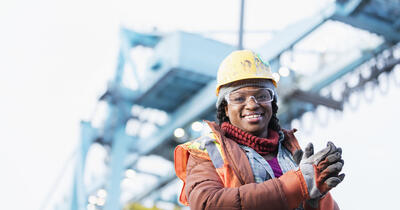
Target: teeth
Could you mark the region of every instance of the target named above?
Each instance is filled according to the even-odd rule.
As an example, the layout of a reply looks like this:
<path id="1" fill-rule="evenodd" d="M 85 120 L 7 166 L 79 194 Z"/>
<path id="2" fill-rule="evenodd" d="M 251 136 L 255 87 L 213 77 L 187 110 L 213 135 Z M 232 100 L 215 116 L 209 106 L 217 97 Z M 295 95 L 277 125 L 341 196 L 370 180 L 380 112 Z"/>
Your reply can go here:
<path id="1" fill-rule="evenodd" d="M 250 118 L 257 118 L 261 116 L 262 115 L 257 114 L 259 115 L 248 115 L 243 118 L 245 118 L 249 119 Z"/>

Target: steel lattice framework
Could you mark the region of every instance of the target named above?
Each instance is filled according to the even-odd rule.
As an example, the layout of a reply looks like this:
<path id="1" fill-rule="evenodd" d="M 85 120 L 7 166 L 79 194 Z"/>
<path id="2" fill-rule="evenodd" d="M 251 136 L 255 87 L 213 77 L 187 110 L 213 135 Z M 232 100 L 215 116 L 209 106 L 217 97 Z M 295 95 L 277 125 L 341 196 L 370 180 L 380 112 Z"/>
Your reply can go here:
<path id="1" fill-rule="evenodd" d="M 175 128 L 188 128 L 192 122 L 203 119 L 214 120 L 216 97 L 209 97 L 214 95 L 216 70 L 222 59 L 237 47 L 202 37 L 196 34 L 177 32 L 165 35 L 140 33 L 123 28 L 121 32 L 121 44 L 116 71 L 113 80 L 109 82 L 107 90 L 98 100 L 107 103 L 109 109 L 106 119 L 101 127 L 94 127 L 91 121 L 81 121 L 81 142 L 75 170 L 73 186 L 69 209 L 76 210 L 86 209 L 88 204 L 88 196 L 100 188 L 105 189 L 107 193 L 105 204 L 97 207 L 104 210 L 121 209 L 120 199 L 121 195 L 121 182 L 127 169 L 141 173 L 137 166 L 139 158 L 152 154 L 159 155 L 170 161 L 173 159 L 173 149 L 178 143 L 173 135 Z M 352 92 L 361 90 L 367 82 L 376 81 L 379 75 L 391 72 L 400 61 L 393 54 L 393 50 L 398 50 L 397 44 L 400 40 L 400 2 L 393 0 L 372 0 L 368 1 L 354 0 L 341 0 L 327 6 L 321 13 L 292 25 L 281 31 L 265 44 L 256 49 L 264 59 L 269 61 L 274 70 L 281 66 L 281 55 L 285 52 L 293 50 L 294 46 L 306 38 L 328 21 L 338 21 L 381 36 L 384 41 L 376 48 L 364 52 L 357 58 L 343 66 L 323 69 L 323 72 L 310 78 L 299 79 L 294 76 L 282 78 L 278 89 L 280 107 L 279 118 L 283 127 L 288 127 L 293 119 L 300 117 L 306 112 L 315 110 L 319 105 L 340 111 Z M 89 149 L 95 142 L 109 148 L 109 172 L 106 179 L 93 186 L 85 187 L 84 182 L 85 164 Z M 134 119 L 140 131 L 142 125 L 151 120 L 140 117 L 140 109 L 136 114 L 132 111 L 135 107 L 150 108 L 168 116 L 168 123 L 155 123 L 155 129 L 150 136 L 132 135 L 126 134 L 127 124 Z M 347 86 L 340 98 L 334 99 L 330 93 L 321 94 L 323 90 L 339 79 L 352 72 L 365 63 L 369 63 L 370 76 L 361 78 L 356 86 Z M 173 172 L 166 175 L 155 175 L 157 182 L 129 198 L 129 202 L 138 202 L 150 196 L 158 200 L 160 190 L 177 178 Z M 139 46 L 152 48 L 154 52 L 145 74 L 140 76 L 136 70 L 130 55 L 130 50 Z M 124 71 L 128 65 L 133 69 L 136 84 L 138 88 L 134 90 L 123 85 Z"/>

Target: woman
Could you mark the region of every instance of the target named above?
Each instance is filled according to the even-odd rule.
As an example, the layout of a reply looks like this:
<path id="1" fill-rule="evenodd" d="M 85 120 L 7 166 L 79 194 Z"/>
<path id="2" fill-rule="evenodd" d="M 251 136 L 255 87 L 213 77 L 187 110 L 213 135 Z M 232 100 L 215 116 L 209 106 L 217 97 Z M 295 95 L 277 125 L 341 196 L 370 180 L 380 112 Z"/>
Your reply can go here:
<path id="1" fill-rule="evenodd" d="M 178 146 L 175 150 L 175 170 L 177 175 L 184 183 L 179 201 L 193 209 L 339 209 L 329 193 L 330 189 L 336 186 L 343 180 L 344 174 L 339 174 L 343 165 L 343 161 L 341 157 L 341 149 L 329 142 L 327 147 L 315 154 L 311 143 L 306 148 L 304 153 L 301 149 L 294 135 L 295 130 L 288 131 L 280 128 L 279 121 L 276 116 L 278 108 L 277 104 L 276 83 L 273 78 L 269 65 L 264 63 L 256 54 L 248 50 L 234 51 L 222 62 L 218 71 L 216 92 L 217 96 L 217 124 L 213 122 L 207 122 L 212 131 L 210 134 Z"/>

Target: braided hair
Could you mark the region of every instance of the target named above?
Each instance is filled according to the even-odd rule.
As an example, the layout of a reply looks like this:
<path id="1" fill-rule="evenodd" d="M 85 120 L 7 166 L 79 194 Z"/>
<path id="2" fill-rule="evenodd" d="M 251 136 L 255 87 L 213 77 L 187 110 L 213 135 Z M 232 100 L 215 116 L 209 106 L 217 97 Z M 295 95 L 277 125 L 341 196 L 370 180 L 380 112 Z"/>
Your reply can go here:
<path id="1" fill-rule="evenodd" d="M 278 107 L 276 100 L 274 100 L 271 102 L 272 108 L 272 114 L 271 118 L 269 122 L 268 128 L 278 132 L 281 130 L 281 126 L 279 124 L 279 120 L 276 115 L 277 115 Z M 230 121 L 228 117 L 225 112 L 225 107 L 228 105 L 225 99 L 223 99 L 223 100 L 217 109 L 216 116 L 217 121 L 218 125 L 220 125 L 224 122 L 228 122 Z"/>

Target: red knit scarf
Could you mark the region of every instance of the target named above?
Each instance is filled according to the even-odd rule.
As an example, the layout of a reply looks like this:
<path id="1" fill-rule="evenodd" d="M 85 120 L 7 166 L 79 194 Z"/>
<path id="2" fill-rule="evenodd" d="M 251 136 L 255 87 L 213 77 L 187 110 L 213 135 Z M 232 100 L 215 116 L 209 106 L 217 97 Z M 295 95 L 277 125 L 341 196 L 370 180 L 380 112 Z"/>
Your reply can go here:
<path id="1" fill-rule="evenodd" d="M 255 151 L 261 155 L 266 155 L 276 151 L 277 149 L 279 136 L 278 132 L 275 131 L 270 129 L 268 131 L 268 138 L 263 138 L 252 135 L 231 124 L 227 122 L 223 122 L 221 126 L 222 130 L 224 130 L 226 134 L 227 137 L 235 141 L 240 144 L 250 147 L 255 150 Z"/>

